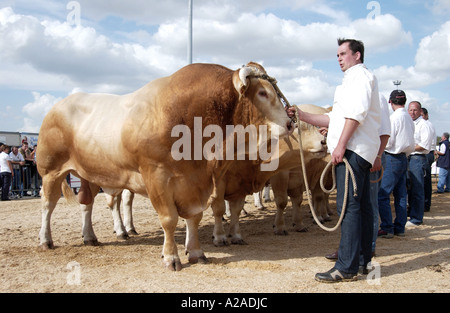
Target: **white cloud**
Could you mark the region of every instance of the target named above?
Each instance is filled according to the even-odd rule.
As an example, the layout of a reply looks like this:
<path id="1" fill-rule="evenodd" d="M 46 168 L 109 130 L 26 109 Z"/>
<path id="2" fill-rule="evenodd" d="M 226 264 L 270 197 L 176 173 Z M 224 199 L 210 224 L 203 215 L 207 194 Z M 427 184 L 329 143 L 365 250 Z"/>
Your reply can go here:
<path id="1" fill-rule="evenodd" d="M 393 80 L 401 80 L 407 88 L 417 89 L 428 86 L 446 79 L 450 76 L 450 60 L 448 57 L 450 54 L 450 21 L 441 26 L 441 28 L 430 36 L 425 37 L 421 41 L 415 57 L 416 64 L 407 68 L 400 66 L 382 66 L 374 71 L 379 81 L 382 88 L 387 89 L 387 86 L 394 86 L 391 84 Z"/>
<path id="2" fill-rule="evenodd" d="M 91 91 L 102 91 L 101 86 L 107 86 L 117 92 L 129 91 L 137 88 L 152 79 L 169 74 L 184 65 L 184 61 L 161 52 L 160 46 L 154 45 L 146 47 L 138 44 L 118 43 L 96 32 L 94 28 L 81 26 L 72 27 L 65 22 L 45 20 L 39 21 L 36 17 L 15 14 L 11 8 L 2 8 L 0 12 L 1 19 L 0 30 L 0 57 L 7 62 L 20 65 L 27 64 L 39 72 L 62 76 L 76 86 L 82 86 Z"/>
<path id="3" fill-rule="evenodd" d="M 418 51 L 415 58 L 417 70 L 423 73 L 431 73 L 435 80 L 441 80 L 450 76 L 450 61 L 449 57 L 450 53 L 450 20 L 441 26 L 441 28 L 430 36 L 424 37 L 420 43 Z"/>
<path id="4" fill-rule="evenodd" d="M 26 104 L 22 110 L 25 115 L 23 119 L 24 126 L 18 131 L 29 132 L 39 132 L 40 126 L 45 116 L 56 103 L 63 99 L 62 98 L 58 98 L 50 94 L 46 94 L 42 95 L 37 92 L 33 92 L 34 101 Z"/>
<path id="5" fill-rule="evenodd" d="M 432 4 L 431 5 L 431 9 L 434 14 L 439 15 L 446 15 L 450 14 L 450 1 L 446 0 L 434 0 Z"/>

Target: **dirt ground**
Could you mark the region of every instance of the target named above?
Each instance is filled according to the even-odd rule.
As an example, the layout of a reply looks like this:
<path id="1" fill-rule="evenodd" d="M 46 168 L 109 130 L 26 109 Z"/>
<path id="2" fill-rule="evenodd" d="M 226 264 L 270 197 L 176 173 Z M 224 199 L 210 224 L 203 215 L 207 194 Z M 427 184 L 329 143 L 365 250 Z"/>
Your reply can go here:
<path id="1" fill-rule="evenodd" d="M 45 252 L 38 250 L 38 235 L 41 223 L 40 199 L 0 202 L 0 293 L 24 293 L 116 292 L 181 293 L 294 293 L 401 292 L 450 293 L 450 194 L 433 194 L 431 212 L 425 214 L 424 225 L 407 231 L 405 238 L 378 239 L 374 268 L 367 277 L 360 275 L 357 282 L 330 284 L 317 283 L 314 279 L 315 273 L 326 271 L 334 265 L 323 256 L 337 249 L 340 235 L 339 231 L 332 233 L 325 232 L 315 225 L 311 217 L 306 200 L 303 204 L 305 220 L 310 230 L 305 233 L 290 232 L 288 236 L 274 236 L 272 229 L 275 211 L 275 202 L 266 203 L 267 210 L 261 211 L 253 207 L 252 198 L 248 196 L 245 208 L 249 214 L 241 218 L 241 231 L 248 245 L 244 246 L 215 247 L 212 243 L 213 217 L 210 209 L 205 212 L 200 231 L 201 244 L 210 263 L 190 265 L 184 252 L 185 226 L 181 218 L 176 236 L 183 268 L 180 272 L 169 272 L 163 268 L 160 256 L 163 242 L 163 233 L 155 212 L 148 199 L 136 195 L 134 206 L 134 223 L 139 234 L 126 241 L 119 241 L 113 233 L 113 220 L 102 194 L 97 197 L 93 215 L 94 228 L 101 245 L 97 247 L 84 247 L 81 237 L 81 215 L 79 207 L 68 205 L 61 199 L 52 217 L 52 232 L 56 249 Z M 291 214 L 288 208 L 286 215 L 287 224 L 291 225 Z M 335 214 L 327 226 L 334 225 L 337 219 Z"/>

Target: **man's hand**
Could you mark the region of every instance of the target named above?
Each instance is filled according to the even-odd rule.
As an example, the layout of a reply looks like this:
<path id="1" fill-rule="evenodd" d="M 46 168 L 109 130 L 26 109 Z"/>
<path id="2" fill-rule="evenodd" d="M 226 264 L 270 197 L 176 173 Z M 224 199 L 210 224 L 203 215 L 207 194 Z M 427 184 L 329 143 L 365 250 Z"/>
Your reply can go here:
<path id="1" fill-rule="evenodd" d="M 382 168 L 382 164 L 381 159 L 377 157 L 371 169 L 370 168 L 370 172 L 377 172 L 381 170 Z"/>

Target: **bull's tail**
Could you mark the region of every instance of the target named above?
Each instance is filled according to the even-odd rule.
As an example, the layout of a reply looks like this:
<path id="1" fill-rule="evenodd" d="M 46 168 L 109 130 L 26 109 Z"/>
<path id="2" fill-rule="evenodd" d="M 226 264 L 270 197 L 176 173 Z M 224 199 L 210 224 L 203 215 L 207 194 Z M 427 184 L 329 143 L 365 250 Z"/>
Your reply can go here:
<path id="1" fill-rule="evenodd" d="M 80 205 L 76 196 L 72 189 L 70 187 L 66 180 L 64 180 L 61 187 L 64 197 L 69 205 Z"/>

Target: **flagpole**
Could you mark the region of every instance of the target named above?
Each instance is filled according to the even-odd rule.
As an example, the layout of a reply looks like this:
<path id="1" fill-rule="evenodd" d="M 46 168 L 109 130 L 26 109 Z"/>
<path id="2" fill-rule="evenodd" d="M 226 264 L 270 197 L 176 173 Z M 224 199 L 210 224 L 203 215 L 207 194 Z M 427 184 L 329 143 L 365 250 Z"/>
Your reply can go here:
<path id="1" fill-rule="evenodd" d="M 189 20 L 188 39 L 188 63 L 191 64 L 192 64 L 193 44 L 193 0 L 189 0 Z"/>

